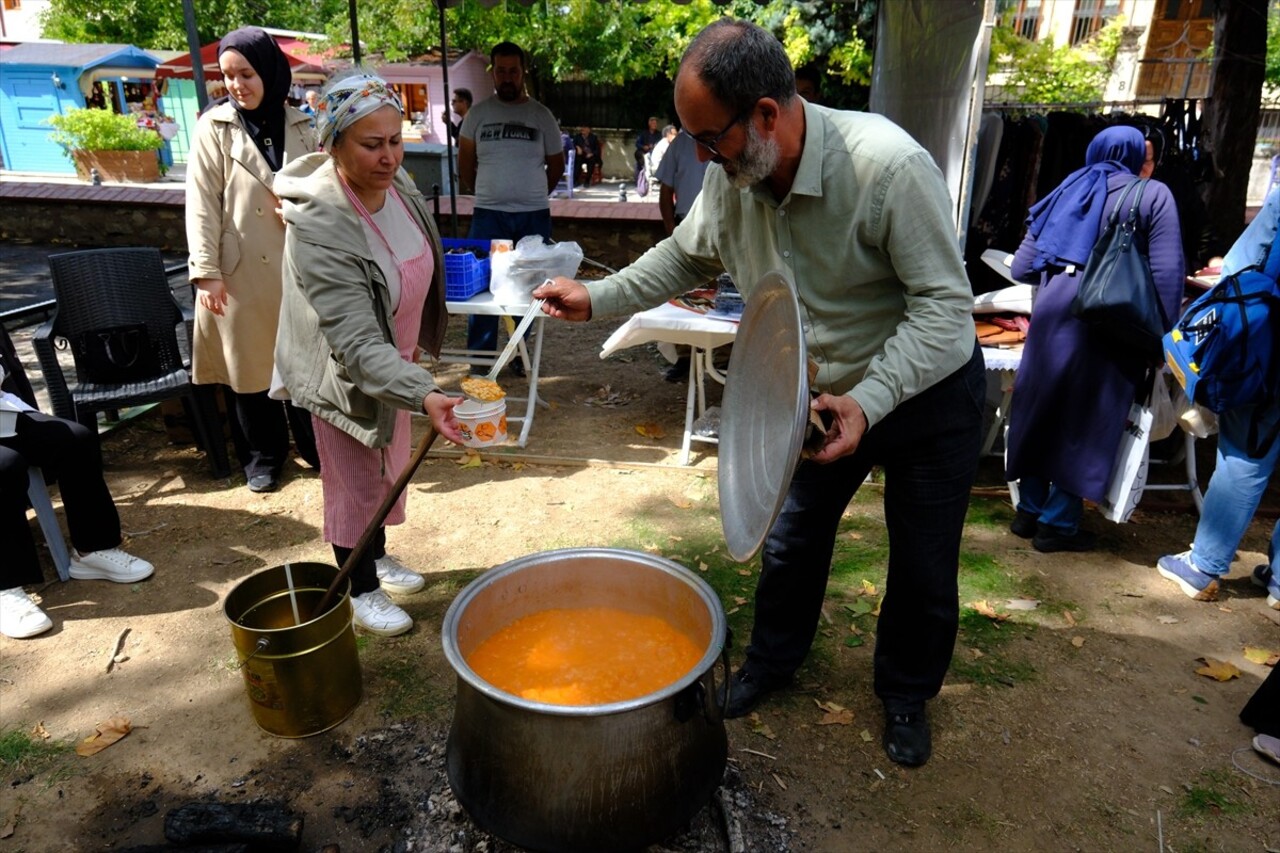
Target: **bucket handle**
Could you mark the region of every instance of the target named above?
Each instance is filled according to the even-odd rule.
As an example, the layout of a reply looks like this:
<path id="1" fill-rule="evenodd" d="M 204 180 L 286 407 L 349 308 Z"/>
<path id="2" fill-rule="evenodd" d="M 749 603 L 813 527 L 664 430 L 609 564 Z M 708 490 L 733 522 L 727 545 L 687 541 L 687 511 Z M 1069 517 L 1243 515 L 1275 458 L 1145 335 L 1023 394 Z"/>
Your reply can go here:
<path id="1" fill-rule="evenodd" d="M 254 656 L 267 649 L 270 644 L 268 637 L 260 637 L 257 641 L 253 652 L 248 655 L 239 665 L 238 669 L 242 669 Z"/>

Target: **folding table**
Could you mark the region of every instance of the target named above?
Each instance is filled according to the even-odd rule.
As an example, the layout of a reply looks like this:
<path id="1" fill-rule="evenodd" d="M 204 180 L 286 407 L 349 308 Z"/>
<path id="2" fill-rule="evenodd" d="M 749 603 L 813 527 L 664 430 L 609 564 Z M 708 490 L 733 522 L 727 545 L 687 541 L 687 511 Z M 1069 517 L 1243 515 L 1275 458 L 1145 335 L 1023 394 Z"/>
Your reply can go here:
<path id="1" fill-rule="evenodd" d="M 694 420 L 706 412 L 705 380 L 707 376 L 723 384 L 725 376 L 713 366 L 712 350 L 734 341 L 738 325 L 736 321 L 714 318 L 667 302 L 657 307 L 635 314 L 604 342 L 600 355 L 602 359 L 619 350 L 650 342 L 661 342 L 691 347 L 690 370 L 680 464 L 688 464 L 692 440 L 715 443 L 718 439 L 693 435 Z"/>
<path id="2" fill-rule="evenodd" d="M 518 347 L 518 353 L 525 367 L 529 387 L 528 396 L 523 398 L 508 396 L 508 423 L 519 423 L 521 427 L 516 444 L 525 448 L 532 425 L 537 405 L 544 402 L 539 399 L 537 391 L 546 315 L 540 313 L 534 321 L 527 334 L 527 340 L 522 340 Z M 446 301 L 447 312 L 457 315 L 522 316 L 529 307 L 529 301 L 519 302 L 499 301 L 487 289 L 464 301 Z M 448 348 L 442 351 L 438 361 L 445 363 L 470 363 L 474 369 L 493 366 L 499 352 Z M 523 415 L 512 415 L 510 403 L 525 403 Z"/>

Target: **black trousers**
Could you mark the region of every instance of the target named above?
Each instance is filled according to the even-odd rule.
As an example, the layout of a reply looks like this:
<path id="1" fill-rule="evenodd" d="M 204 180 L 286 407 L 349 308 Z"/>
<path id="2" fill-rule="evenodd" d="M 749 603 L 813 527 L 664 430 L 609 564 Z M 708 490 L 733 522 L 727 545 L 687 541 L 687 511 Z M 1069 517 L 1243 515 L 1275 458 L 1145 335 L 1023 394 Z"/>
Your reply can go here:
<path id="1" fill-rule="evenodd" d="M 385 556 L 386 531 L 384 527 L 380 527 L 362 558 L 349 575 L 352 598 L 379 588 L 380 584 L 376 574 L 376 559 Z M 333 545 L 333 549 L 339 569 L 343 566 L 354 549 Z"/>
<path id="2" fill-rule="evenodd" d="M 72 545 L 80 554 L 116 547 L 121 543 L 120 517 L 103 477 L 101 453 L 96 432 L 77 423 L 34 412 L 18 415 L 16 436 L 0 438 L 0 544 L 5 552 L 0 561 L 0 590 L 42 582 L 43 577 L 31 528 L 26 516 L 29 467 L 39 467 L 49 480 L 58 479 Z"/>
<path id="3" fill-rule="evenodd" d="M 243 394 L 224 387 L 229 406 L 231 433 L 238 459 L 247 478 L 263 474 L 279 477 L 287 460 L 291 433 L 298 453 L 311 468 L 318 470 L 320 466 L 310 414 L 290 403 L 272 400 L 266 391 Z"/>
<path id="4" fill-rule="evenodd" d="M 901 405 L 866 432 L 856 452 L 826 465 L 803 461 L 794 475 L 778 519 L 765 540 L 762 572 L 755 595 L 755 622 L 744 668 L 766 679 L 789 679 L 807 656 L 817 629 L 840 518 L 874 464 L 884 468 L 884 511 L 889 539 L 888 574 L 878 623 L 874 659 L 875 692 L 892 713 L 917 711 L 938 693 L 951 659 L 958 627 L 958 561 L 962 529 L 979 460 L 986 383 L 982 357 L 976 346 L 972 358 L 963 368 Z"/>

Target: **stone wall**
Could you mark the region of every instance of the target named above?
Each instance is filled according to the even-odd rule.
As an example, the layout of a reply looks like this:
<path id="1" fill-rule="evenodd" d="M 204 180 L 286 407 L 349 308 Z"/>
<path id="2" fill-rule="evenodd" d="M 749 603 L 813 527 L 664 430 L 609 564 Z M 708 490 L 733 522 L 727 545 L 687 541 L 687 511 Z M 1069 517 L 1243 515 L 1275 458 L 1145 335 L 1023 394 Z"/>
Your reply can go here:
<path id="1" fill-rule="evenodd" d="M 159 200 L 140 201 L 134 194 L 140 190 L 121 190 L 126 196 L 119 201 L 49 198 L 30 193 L 17 197 L 9 193 L 0 193 L 0 240 L 71 245 L 84 248 L 99 247 L 153 246 L 167 252 L 186 252 L 183 194 L 167 190 Z M 579 242 L 586 257 L 616 269 L 631 263 L 664 236 L 656 205 L 646 204 L 565 202 L 552 201 L 555 239 Z M 470 223 L 470 217 L 459 212 L 458 235 L 465 236 Z M 446 212 L 438 221 L 442 234 L 451 234 L 451 220 Z M 94 190 L 100 198 L 110 193 L 107 187 L 75 187 Z"/>

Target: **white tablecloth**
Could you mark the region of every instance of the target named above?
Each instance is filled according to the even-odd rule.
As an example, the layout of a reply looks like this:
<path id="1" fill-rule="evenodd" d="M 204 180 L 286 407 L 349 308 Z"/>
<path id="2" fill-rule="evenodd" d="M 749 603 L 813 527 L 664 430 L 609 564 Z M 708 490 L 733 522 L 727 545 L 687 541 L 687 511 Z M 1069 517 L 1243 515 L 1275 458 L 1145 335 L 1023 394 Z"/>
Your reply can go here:
<path id="1" fill-rule="evenodd" d="M 620 350 L 652 341 L 687 345 L 705 350 L 709 350 L 732 342 L 737 332 L 738 322 L 710 318 L 693 311 L 669 303 L 635 314 L 604 342 L 600 355 L 602 359 Z"/>

